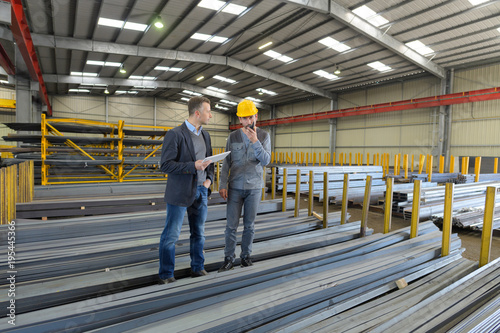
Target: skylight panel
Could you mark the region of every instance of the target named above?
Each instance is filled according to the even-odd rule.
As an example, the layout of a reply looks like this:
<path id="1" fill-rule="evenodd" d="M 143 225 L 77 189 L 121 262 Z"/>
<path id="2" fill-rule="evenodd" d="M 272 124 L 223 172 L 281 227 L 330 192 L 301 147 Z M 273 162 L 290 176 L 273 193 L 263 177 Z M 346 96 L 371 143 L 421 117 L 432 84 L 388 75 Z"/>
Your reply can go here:
<path id="1" fill-rule="evenodd" d="M 262 102 L 263 100 L 255 98 L 249 96 L 244 98 L 255 102 Z"/>
<path id="2" fill-rule="evenodd" d="M 149 76 L 142 76 L 132 75 L 128 78 L 130 79 L 137 80 L 155 80 L 156 78 L 157 77 Z"/>
<path id="3" fill-rule="evenodd" d="M 293 61 L 293 58 L 288 57 L 272 50 L 271 50 L 264 52 L 264 54 L 274 59 L 276 59 L 286 63 Z"/>
<path id="4" fill-rule="evenodd" d="M 224 103 L 230 105 L 237 105 L 238 103 L 231 101 L 223 99 L 219 101 L 222 103 Z"/>
<path id="5" fill-rule="evenodd" d="M 277 95 L 277 93 L 272 91 L 267 90 L 262 88 L 258 88 L 255 90 L 259 92 L 259 94 L 265 94 L 263 93 L 273 96 Z"/>
<path id="6" fill-rule="evenodd" d="M 97 77 L 98 75 L 97 73 L 83 72 L 72 72 L 69 74 L 76 76 L 82 76 L 93 77 Z"/>
<path id="7" fill-rule="evenodd" d="M 217 104 L 216 105 L 215 107 L 218 109 L 225 110 L 229 110 L 229 108 L 227 107 L 221 106 Z"/>
<path id="8" fill-rule="evenodd" d="M 124 21 L 111 19 L 100 17 L 98 21 L 98 25 L 100 25 L 118 28 L 122 28 L 124 24 Z"/>
<path id="9" fill-rule="evenodd" d="M 198 6 L 209 9 L 217 11 L 221 9 L 226 3 L 227 2 L 215 0 L 202 0 L 198 5 Z M 231 14 L 238 15 L 240 14 L 247 9 L 247 7 L 235 4 L 230 3 L 222 9 L 222 12 L 225 12 Z"/>
<path id="10" fill-rule="evenodd" d="M 137 94 L 140 92 L 136 91 L 127 91 L 128 94 Z"/>
<path id="11" fill-rule="evenodd" d="M 119 90 L 115 91 L 116 96 L 117 95 L 121 94 L 125 94 L 128 92 L 123 90 L 122 90 Z"/>
<path id="12" fill-rule="evenodd" d="M 371 9 L 365 5 L 362 6 L 357 8 L 353 10 L 353 13 L 366 20 L 376 27 L 383 25 L 389 22 L 388 20 L 384 18 L 380 15 L 378 15 Z"/>
<path id="13" fill-rule="evenodd" d="M 228 94 L 228 91 L 223 89 L 217 88 L 212 86 L 208 86 L 207 89 L 208 89 L 222 93 L 226 94 L 227 92 Z"/>
<path id="14" fill-rule="evenodd" d="M 490 1 L 488 0 L 469 0 L 470 3 L 474 6 Z"/>
<path id="15" fill-rule="evenodd" d="M 392 68 L 378 61 L 370 63 L 367 65 L 373 68 L 382 72 L 391 70 Z"/>
<path id="16" fill-rule="evenodd" d="M 217 75 L 216 75 L 212 78 L 216 79 L 233 84 L 237 83 L 237 81 Z"/>
<path id="17" fill-rule="evenodd" d="M 185 101 L 189 101 L 190 99 L 186 97 L 181 97 L 181 100 Z"/>
<path id="18" fill-rule="evenodd" d="M 179 72 L 183 70 L 183 68 L 170 67 L 162 66 L 157 66 L 153 69 L 163 71 L 168 71 Z"/>
<path id="19" fill-rule="evenodd" d="M 228 38 L 217 36 L 213 36 L 206 34 L 196 33 L 194 34 L 190 37 L 194 39 L 201 40 L 211 42 L 215 42 L 222 43 L 228 39 Z"/>
<path id="20" fill-rule="evenodd" d="M 434 52 L 434 50 L 433 50 L 418 40 L 416 40 L 405 44 L 406 45 L 420 54 L 425 56 L 426 55 L 433 54 Z"/>
<path id="21" fill-rule="evenodd" d="M 329 80 L 335 80 L 339 79 L 339 77 L 333 74 L 327 72 L 323 70 L 316 70 L 318 71 L 314 71 L 313 73 L 321 77 L 323 77 Z"/>
<path id="22" fill-rule="evenodd" d="M 121 67 L 122 65 L 121 63 L 117 62 L 108 62 L 92 60 L 87 60 L 86 64 L 91 65 L 104 66 L 117 67 Z"/>
<path id="23" fill-rule="evenodd" d="M 68 92 L 81 92 L 88 93 L 91 91 L 87 89 L 69 89 Z"/>
<path id="24" fill-rule="evenodd" d="M 130 22 L 126 22 L 124 26 L 124 29 L 126 29 L 138 31 L 145 31 L 148 25 L 139 23 Z"/>
<path id="25" fill-rule="evenodd" d="M 182 92 L 189 95 L 198 96 L 202 96 L 202 94 L 200 93 L 195 92 L 188 90 L 183 90 Z"/>
<path id="26" fill-rule="evenodd" d="M 348 50 L 352 48 L 348 46 L 347 45 L 336 40 L 330 37 L 327 37 L 320 40 L 318 41 L 321 43 L 326 46 L 335 50 L 339 52 L 343 52 Z"/>

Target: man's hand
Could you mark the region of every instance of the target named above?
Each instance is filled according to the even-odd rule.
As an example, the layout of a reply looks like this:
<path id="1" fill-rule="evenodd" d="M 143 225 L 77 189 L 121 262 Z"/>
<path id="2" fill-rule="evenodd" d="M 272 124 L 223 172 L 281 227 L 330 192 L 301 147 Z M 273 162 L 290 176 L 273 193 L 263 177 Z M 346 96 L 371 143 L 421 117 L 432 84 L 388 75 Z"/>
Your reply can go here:
<path id="1" fill-rule="evenodd" d="M 209 160 L 205 162 L 202 161 L 204 160 L 198 160 L 195 162 L 195 166 L 196 170 L 200 170 L 200 171 L 205 169 L 211 162 L 211 160 Z"/>
<path id="2" fill-rule="evenodd" d="M 211 180 L 210 179 L 206 179 L 203 183 L 203 187 L 204 186 L 207 188 L 209 188 L 211 184 Z"/>
<path id="3" fill-rule="evenodd" d="M 243 127 L 242 129 L 243 131 L 251 142 L 254 143 L 258 141 L 257 135 L 256 132 L 256 126 L 255 129 L 252 129 L 248 127 Z"/>
<path id="4" fill-rule="evenodd" d="M 227 200 L 228 194 L 227 189 L 220 189 L 219 192 L 220 196 L 225 200 Z"/>

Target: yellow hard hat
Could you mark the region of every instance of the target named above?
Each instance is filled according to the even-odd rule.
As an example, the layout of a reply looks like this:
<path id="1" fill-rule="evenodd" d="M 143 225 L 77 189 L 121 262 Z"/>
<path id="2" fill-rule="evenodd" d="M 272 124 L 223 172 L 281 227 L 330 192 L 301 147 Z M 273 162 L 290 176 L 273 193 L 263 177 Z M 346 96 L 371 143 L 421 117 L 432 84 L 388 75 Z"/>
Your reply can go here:
<path id="1" fill-rule="evenodd" d="M 258 113 L 258 109 L 256 107 L 253 101 L 247 100 L 245 99 L 238 104 L 237 109 L 237 114 L 235 114 L 239 117 L 248 117 L 254 115 Z"/>

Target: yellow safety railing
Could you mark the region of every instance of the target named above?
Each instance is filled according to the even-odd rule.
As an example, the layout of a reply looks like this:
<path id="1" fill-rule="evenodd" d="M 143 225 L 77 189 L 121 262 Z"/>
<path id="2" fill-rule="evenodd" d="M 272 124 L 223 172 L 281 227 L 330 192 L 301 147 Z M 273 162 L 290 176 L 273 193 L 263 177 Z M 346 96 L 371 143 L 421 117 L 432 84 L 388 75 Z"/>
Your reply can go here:
<path id="1" fill-rule="evenodd" d="M 0 224 L 7 224 L 16 219 L 16 203 L 32 202 L 34 195 L 34 161 L 27 161 L 22 163 L 6 167 L 0 169 Z"/>

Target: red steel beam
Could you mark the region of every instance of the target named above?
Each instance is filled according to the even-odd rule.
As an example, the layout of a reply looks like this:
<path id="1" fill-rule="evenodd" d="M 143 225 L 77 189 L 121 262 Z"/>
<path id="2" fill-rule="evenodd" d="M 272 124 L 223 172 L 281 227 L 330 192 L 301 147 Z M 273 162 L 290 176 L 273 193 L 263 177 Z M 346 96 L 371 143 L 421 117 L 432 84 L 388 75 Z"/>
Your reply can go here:
<path id="1" fill-rule="evenodd" d="M 18 47 L 25 62 L 32 79 L 39 82 L 39 91 L 43 102 L 47 105 L 48 111 L 48 115 L 52 117 L 52 110 L 38 60 L 25 15 L 21 0 L 10 0 L 12 16 L 12 21 L 11 30 Z"/>
<path id="2" fill-rule="evenodd" d="M 0 66 L 3 67 L 7 74 L 11 75 L 15 75 L 15 67 L 11 60 L 10 59 L 2 44 L 0 42 Z"/>
<path id="3" fill-rule="evenodd" d="M 483 101 L 500 99 L 500 87 L 444 95 L 427 97 L 386 103 L 329 111 L 268 120 L 258 121 L 257 125 L 261 127 L 267 126 L 327 119 L 354 116 L 397 111 L 451 105 L 460 104 Z M 240 128 L 242 125 L 231 125 L 229 129 L 234 130 Z"/>

